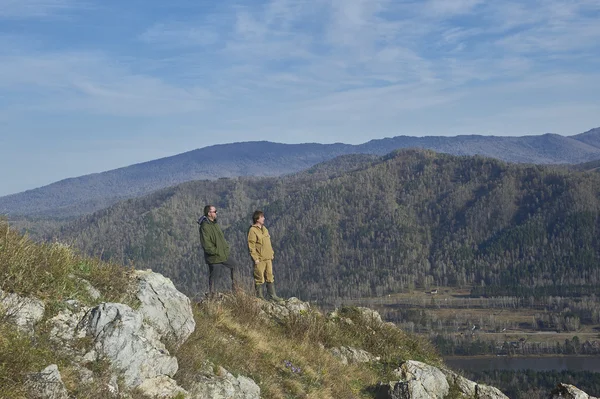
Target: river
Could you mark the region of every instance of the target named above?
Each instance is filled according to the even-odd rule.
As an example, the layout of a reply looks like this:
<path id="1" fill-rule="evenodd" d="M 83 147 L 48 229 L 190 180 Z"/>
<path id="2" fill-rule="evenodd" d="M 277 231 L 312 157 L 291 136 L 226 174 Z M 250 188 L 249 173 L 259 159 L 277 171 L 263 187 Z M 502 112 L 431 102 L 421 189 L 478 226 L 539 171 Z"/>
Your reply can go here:
<path id="1" fill-rule="evenodd" d="M 565 370 L 582 371 L 600 372 L 600 357 L 596 356 L 573 356 L 541 357 L 523 357 L 501 356 L 494 356 L 492 357 L 448 357 L 444 358 L 446 364 L 454 369 L 473 370 L 517 370 L 530 369 L 536 371 L 550 371 L 554 370 L 559 371 Z"/>

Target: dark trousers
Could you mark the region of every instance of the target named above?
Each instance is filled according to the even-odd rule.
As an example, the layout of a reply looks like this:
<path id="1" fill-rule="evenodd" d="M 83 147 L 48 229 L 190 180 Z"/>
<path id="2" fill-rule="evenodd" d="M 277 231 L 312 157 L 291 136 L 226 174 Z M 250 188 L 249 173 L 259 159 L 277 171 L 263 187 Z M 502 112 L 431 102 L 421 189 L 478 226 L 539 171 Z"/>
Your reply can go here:
<path id="1" fill-rule="evenodd" d="M 233 259 L 229 259 L 224 262 L 216 264 L 208 264 L 209 270 L 209 292 L 214 294 L 215 290 L 214 288 L 215 280 L 214 276 L 215 270 L 215 266 L 221 265 L 225 267 L 230 269 L 232 282 L 232 290 L 238 290 L 238 284 L 236 276 L 238 267 L 237 263 Z"/>

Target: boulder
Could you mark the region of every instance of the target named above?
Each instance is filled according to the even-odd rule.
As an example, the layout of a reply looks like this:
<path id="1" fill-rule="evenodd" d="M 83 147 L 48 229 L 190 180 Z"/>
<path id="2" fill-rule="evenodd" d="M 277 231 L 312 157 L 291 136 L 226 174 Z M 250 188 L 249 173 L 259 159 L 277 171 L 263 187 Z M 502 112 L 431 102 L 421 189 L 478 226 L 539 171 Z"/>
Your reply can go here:
<path id="1" fill-rule="evenodd" d="M 32 373 L 27 376 L 25 384 L 28 394 L 28 399 L 68 399 L 69 396 L 61 377 L 60 373 L 56 364 L 51 364 L 39 373 Z"/>
<path id="2" fill-rule="evenodd" d="M 310 310 L 310 305 L 308 302 L 304 302 L 294 297 L 292 297 L 284 301 L 279 302 L 261 301 L 262 305 L 263 315 L 264 316 L 280 321 L 282 321 L 290 317 L 290 315 L 300 315 L 308 313 Z"/>
<path id="3" fill-rule="evenodd" d="M 345 365 L 350 364 L 365 363 L 378 361 L 380 357 L 376 357 L 364 350 L 351 347 L 347 346 L 341 346 L 343 347 L 332 348 L 331 353 L 337 358 Z"/>
<path id="4" fill-rule="evenodd" d="M 494 387 L 482 384 L 476 384 L 476 390 L 475 399 L 508 399 L 508 397 L 502 393 L 499 389 Z"/>
<path id="5" fill-rule="evenodd" d="M 496 388 L 473 382 L 447 369 L 434 367 L 421 362 L 409 360 L 402 364 L 394 373 L 401 381 L 393 381 L 387 384 L 380 384 L 377 389 L 377 399 L 440 399 L 446 397 L 450 392 L 451 384 L 459 390 L 461 397 L 479 399 L 508 399 L 501 391 Z"/>
<path id="6" fill-rule="evenodd" d="M 407 382 L 407 388 L 411 398 L 422 398 L 443 399 L 449 392 L 449 385 L 445 375 L 440 369 L 421 362 L 411 360 L 402 364 L 400 368 L 394 371 L 394 375 Z"/>
<path id="7" fill-rule="evenodd" d="M 179 394 L 183 394 L 186 398 L 189 397 L 189 393 L 178 385 L 176 381 L 166 376 L 159 376 L 153 378 L 144 380 L 141 384 L 137 386 L 137 390 L 145 396 L 154 399 L 170 399 L 175 397 Z"/>
<path id="8" fill-rule="evenodd" d="M 51 329 L 50 339 L 55 342 L 61 344 L 66 351 L 71 351 L 73 340 L 76 339 L 85 337 L 85 331 L 81 330 L 78 330 L 78 325 L 90 308 L 81 304 L 77 301 L 69 300 L 65 302 L 66 307 L 56 315 L 47 321 Z"/>
<path id="9" fill-rule="evenodd" d="M 80 278 L 78 280 L 83 286 L 90 298 L 94 300 L 98 300 L 101 296 L 101 293 L 88 281 L 84 279 Z"/>
<path id="10" fill-rule="evenodd" d="M 461 376 L 454 372 L 446 369 L 441 369 L 446 376 L 449 383 L 454 385 L 466 396 L 470 398 L 476 397 L 478 384 Z"/>
<path id="11" fill-rule="evenodd" d="M 599 399 L 588 395 L 583 391 L 572 385 L 568 384 L 564 384 L 560 383 L 550 394 L 550 399 Z"/>
<path id="12" fill-rule="evenodd" d="M 43 318 L 45 307 L 43 302 L 35 298 L 22 297 L 14 293 L 8 293 L 0 290 L 0 312 L 5 314 L 7 321 L 13 324 L 22 331 L 33 334 L 35 324 L 37 323 Z"/>
<path id="13" fill-rule="evenodd" d="M 382 318 L 378 312 L 372 309 L 364 307 L 358 307 L 355 309 L 357 309 L 363 321 L 375 324 L 375 325 L 379 325 L 383 324 Z"/>
<path id="14" fill-rule="evenodd" d="M 134 274 L 138 286 L 136 295 L 141 304 L 139 310 L 147 320 L 158 332 L 161 336 L 161 340 L 166 340 L 176 348 L 183 344 L 188 337 L 192 334 L 195 328 L 195 322 L 189 298 L 176 289 L 171 280 L 161 275 L 150 270 L 144 271 L 135 271 Z"/>
<path id="15" fill-rule="evenodd" d="M 190 399 L 260 399 L 260 388 L 252 379 L 242 376 L 236 377 L 220 366 L 218 375 L 206 376 L 198 376 L 196 382 L 193 383 L 189 390 L 190 395 Z"/>
<path id="16" fill-rule="evenodd" d="M 165 346 L 159 339 L 159 335 L 154 328 L 145 322 L 142 313 L 134 311 L 126 305 L 117 303 L 104 303 L 88 311 L 77 328 L 83 331 L 94 340 L 94 348 L 98 355 L 106 357 L 111 363 L 114 368 L 120 372 L 127 387 L 135 387 L 147 379 L 163 375 L 172 376 L 178 371 L 177 359 L 170 356 Z"/>

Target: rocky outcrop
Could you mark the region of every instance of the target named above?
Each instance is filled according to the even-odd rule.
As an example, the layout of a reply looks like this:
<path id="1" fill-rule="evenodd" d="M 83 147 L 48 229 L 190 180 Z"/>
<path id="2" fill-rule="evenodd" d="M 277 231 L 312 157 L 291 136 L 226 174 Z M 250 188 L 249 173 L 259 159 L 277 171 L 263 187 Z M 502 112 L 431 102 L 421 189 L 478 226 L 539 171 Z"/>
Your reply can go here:
<path id="1" fill-rule="evenodd" d="M 375 356 L 368 352 L 364 350 L 346 346 L 331 348 L 331 353 L 337 358 L 345 365 L 349 364 L 366 363 L 378 361 L 380 358 Z"/>
<path id="2" fill-rule="evenodd" d="M 189 298 L 188 298 L 176 289 L 171 280 L 157 273 L 147 270 L 133 272 L 139 286 L 136 295 L 141 304 L 139 310 L 160 335 L 163 342 L 168 342 L 176 348 L 185 342 L 195 329 L 195 323 Z"/>
<path id="3" fill-rule="evenodd" d="M 168 348 L 177 348 L 183 344 L 196 327 L 189 299 L 178 291 L 169 279 L 150 271 L 137 271 L 133 273 L 136 282 L 135 293 L 140 305 L 137 310 L 121 303 L 103 303 L 91 308 L 74 299 L 64 301 L 58 314 L 46 321 L 45 328 L 49 328 L 51 338 L 64 353 L 72 357 L 69 377 L 84 385 L 95 383 L 103 385 L 109 397 L 128 397 L 132 390 L 148 398 L 173 398 L 179 395 L 189 399 L 256 399 L 260 398 L 260 388 L 253 380 L 241 375 L 235 376 L 228 371 L 209 362 L 197 375 L 185 377 L 185 390 L 173 379 L 178 369 L 177 359 L 170 355 Z M 471 381 L 447 369 L 409 360 L 403 363 L 393 372 L 397 380 L 378 385 L 375 396 L 379 399 L 440 399 L 448 397 L 461 397 L 473 399 L 508 399 L 496 388 Z M 31 334 L 43 318 L 45 305 L 39 300 L 0 292 L 0 316 Z M 42 371 L 27 376 L 26 386 L 29 398 L 52 399 L 67 399 L 69 396 L 56 365 L 51 365 Z M 279 322 L 295 317 L 322 316 L 311 309 L 309 303 L 292 298 L 279 302 L 260 301 L 261 316 Z M 328 317 L 328 322 L 353 324 L 360 323 L 368 330 L 375 330 L 386 324 L 377 311 L 361 307 L 342 312 L 334 311 Z M 348 346 L 340 346 L 328 350 L 344 364 L 376 362 L 380 359 L 362 349 Z M 561 384 L 552 392 L 551 399 L 596 399 L 571 385 Z M 105 374 L 95 375 L 90 364 L 99 360 L 107 360 L 111 366 Z M 90 338 L 91 346 L 81 344 L 80 338 Z M 94 287 L 88 286 L 89 297 L 96 297 Z M 323 344 L 318 345 L 324 351 Z"/>
<path id="4" fill-rule="evenodd" d="M 22 331 L 32 334 L 34 329 L 35 324 L 39 322 L 43 318 L 45 307 L 43 302 L 35 298 L 23 297 L 13 293 L 7 293 L 1 290 L 0 291 L 0 314 L 9 322 L 13 324 Z"/>
<path id="5" fill-rule="evenodd" d="M 31 373 L 26 378 L 25 386 L 27 390 L 29 399 L 69 399 L 68 393 L 62 380 L 60 373 L 56 364 L 51 364 L 39 373 Z"/>
<path id="6" fill-rule="evenodd" d="M 236 377 L 223 368 L 219 366 L 217 374 L 206 375 L 198 377 L 196 382 L 193 383 L 189 390 L 191 398 L 198 399 L 260 399 L 260 387 L 252 380 L 243 376 Z"/>
<path id="7" fill-rule="evenodd" d="M 180 394 L 187 398 L 190 398 L 190 394 L 178 385 L 176 381 L 169 377 L 165 376 L 156 377 L 144 380 L 141 384 L 137 386 L 137 390 L 148 398 L 159 399 L 170 399 Z"/>
<path id="8" fill-rule="evenodd" d="M 310 310 L 310 305 L 308 302 L 304 302 L 294 297 L 292 297 L 284 301 L 277 302 L 265 301 L 261 301 L 262 306 L 263 316 L 276 320 L 282 321 L 296 314 L 296 316 L 308 313 Z"/>
<path id="9" fill-rule="evenodd" d="M 85 331 L 87 336 L 91 337 L 94 341 L 94 348 L 97 355 L 107 358 L 123 377 L 127 387 L 134 387 L 141 384 L 143 380 L 163 375 L 172 376 L 178 371 L 177 359 L 171 356 L 164 345 L 159 339 L 159 335 L 152 326 L 145 322 L 142 313 L 134 311 L 127 305 L 115 303 L 104 303 L 90 310 L 79 324 L 79 329 Z"/>
<path id="10" fill-rule="evenodd" d="M 54 341 L 61 344 L 63 349 L 71 351 L 73 340 L 82 338 L 85 336 L 85 332 L 77 329 L 81 321 L 90 308 L 75 300 L 68 300 L 64 302 L 65 307 L 55 316 L 48 320 L 51 330 L 50 338 Z"/>
<path id="11" fill-rule="evenodd" d="M 558 386 L 552 391 L 550 395 L 550 399 L 598 399 L 597 397 L 593 397 L 574 386 L 569 384 L 558 384 Z"/>
<path id="12" fill-rule="evenodd" d="M 377 391 L 377 399 L 442 399 L 449 395 L 451 388 L 458 390 L 460 396 L 467 398 L 480 399 L 507 399 L 509 398 L 496 388 L 476 383 L 458 375 L 450 370 L 439 368 L 416 361 L 407 361 L 402 364 L 400 368 L 393 372 L 400 380 L 380 385 Z"/>

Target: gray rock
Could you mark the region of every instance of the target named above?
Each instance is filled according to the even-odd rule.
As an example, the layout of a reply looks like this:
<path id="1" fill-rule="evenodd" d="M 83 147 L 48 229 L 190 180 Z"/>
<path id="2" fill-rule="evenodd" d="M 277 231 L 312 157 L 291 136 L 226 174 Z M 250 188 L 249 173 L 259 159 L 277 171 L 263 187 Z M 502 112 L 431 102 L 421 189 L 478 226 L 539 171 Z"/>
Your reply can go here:
<path id="1" fill-rule="evenodd" d="M 178 385 L 176 381 L 166 376 L 159 376 L 154 378 L 144 380 L 141 384 L 137 386 L 137 390 L 147 397 L 154 399 L 170 399 L 182 393 L 185 397 L 189 397 L 189 393 L 184 389 Z"/>
<path id="2" fill-rule="evenodd" d="M 478 384 L 459 375 L 452 371 L 445 369 L 440 370 L 445 374 L 447 379 L 449 383 L 457 386 L 459 390 L 463 393 L 463 395 L 467 397 L 472 398 L 476 397 L 477 389 Z"/>
<path id="3" fill-rule="evenodd" d="M 50 336 L 52 341 L 62 344 L 65 349 L 70 350 L 74 339 L 85 337 L 85 331 L 78 330 L 77 328 L 80 322 L 90 308 L 82 305 L 78 301 L 66 301 L 68 306 L 60 311 L 57 315 L 48 320 L 51 330 Z"/>
<path id="4" fill-rule="evenodd" d="M 411 398 L 407 381 L 398 381 L 396 382 L 391 382 L 388 384 L 383 384 L 379 386 L 376 395 L 376 399 L 404 399 Z"/>
<path id="5" fill-rule="evenodd" d="M 171 280 L 161 275 L 150 270 L 144 271 L 134 271 L 138 284 L 137 297 L 141 303 L 139 310 L 143 313 L 147 320 L 159 333 L 163 342 L 167 339 L 175 347 L 179 347 L 193 332 L 195 328 L 195 322 L 189 298 L 176 289 Z"/>
<path id="6" fill-rule="evenodd" d="M 310 305 L 308 302 L 304 302 L 294 297 L 292 297 L 284 301 L 278 302 L 261 301 L 263 313 L 263 315 L 270 318 L 281 321 L 290 317 L 290 315 L 299 315 L 304 314 L 310 311 Z"/>
<path id="7" fill-rule="evenodd" d="M 89 281 L 80 278 L 79 280 L 83 285 L 87 293 L 91 299 L 95 300 L 100 299 L 101 295 L 100 291 L 95 288 Z"/>
<path id="8" fill-rule="evenodd" d="M 189 391 L 191 399 L 260 399 L 260 387 L 252 380 L 243 376 L 235 377 L 221 366 L 219 376 L 199 376 L 196 382 L 193 383 Z"/>
<path id="9" fill-rule="evenodd" d="M 599 399 L 589 395 L 583 391 L 572 385 L 568 384 L 564 384 L 560 383 L 550 394 L 550 399 Z"/>
<path id="10" fill-rule="evenodd" d="M 476 392 L 475 399 L 510 399 L 505 395 L 498 389 L 494 387 L 481 384 L 477 384 L 476 388 Z"/>
<path id="11" fill-rule="evenodd" d="M 28 399 L 68 399 L 68 393 L 62 381 L 60 373 L 56 364 L 51 364 L 39 373 L 32 373 L 27 376 L 25 384 L 28 394 Z"/>
<path id="12" fill-rule="evenodd" d="M 359 312 L 361 317 L 364 321 L 374 323 L 375 325 L 379 325 L 383 324 L 382 318 L 378 312 L 372 309 L 364 307 L 356 307 Z"/>
<path id="13" fill-rule="evenodd" d="M 419 398 L 431 398 L 442 399 L 449 393 L 449 385 L 445 375 L 440 369 L 421 362 L 411 360 L 404 363 L 394 373 L 401 379 L 408 382 L 408 390 L 411 398 L 415 399 Z"/>
<path id="14" fill-rule="evenodd" d="M 140 384 L 146 379 L 163 375 L 172 376 L 177 372 L 178 367 L 176 358 L 170 356 L 164 344 L 159 340 L 159 336 L 153 327 L 144 322 L 142 314 L 125 305 L 116 303 L 104 303 L 88 311 L 80 323 L 78 328 L 85 331 L 87 336 L 91 336 L 94 341 L 94 349 L 99 355 L 104 356 L 111 362 L 112 366 L 122 374 L 126 387 L 134 387 Z"/>
<path id="15" fill-rule="evenodd" d="M 0 313 L 4 313 L 7 321 L 17 326 L 22 331 L 33 334 L 35 324 L 39 322 L 43 317 L 45 309 L 44 303 L 38 299 L 23 297 L 13 293 L 7 293 L 1 290 L 0 291 Z"/>
<path id="16" fill-rule="evenodd" d="M 345 365 L 349 364 L 366 363 L 378 361 L 380 357 L 376 357 L 364 350 L 346 346 L 341 347 L 331 349 L 331 353 L 337 358 Z"/>
<path id="17" fill-rule="evenodd" d="M 461 397 L 479 399 L 508 399 L 501 391 L 496 388 L 473 382 L 447 369 L 434 367 L 421 362 L 411 360 L 404 363 L 394 373 L 401 381 L 393 381 L 388 384 L 383 384 L 378 387 L 377 399 L 440 399 L 445 397 L 449 394 L 450 388 L 450 384 L 455 385 L 461 391 Z"/>

